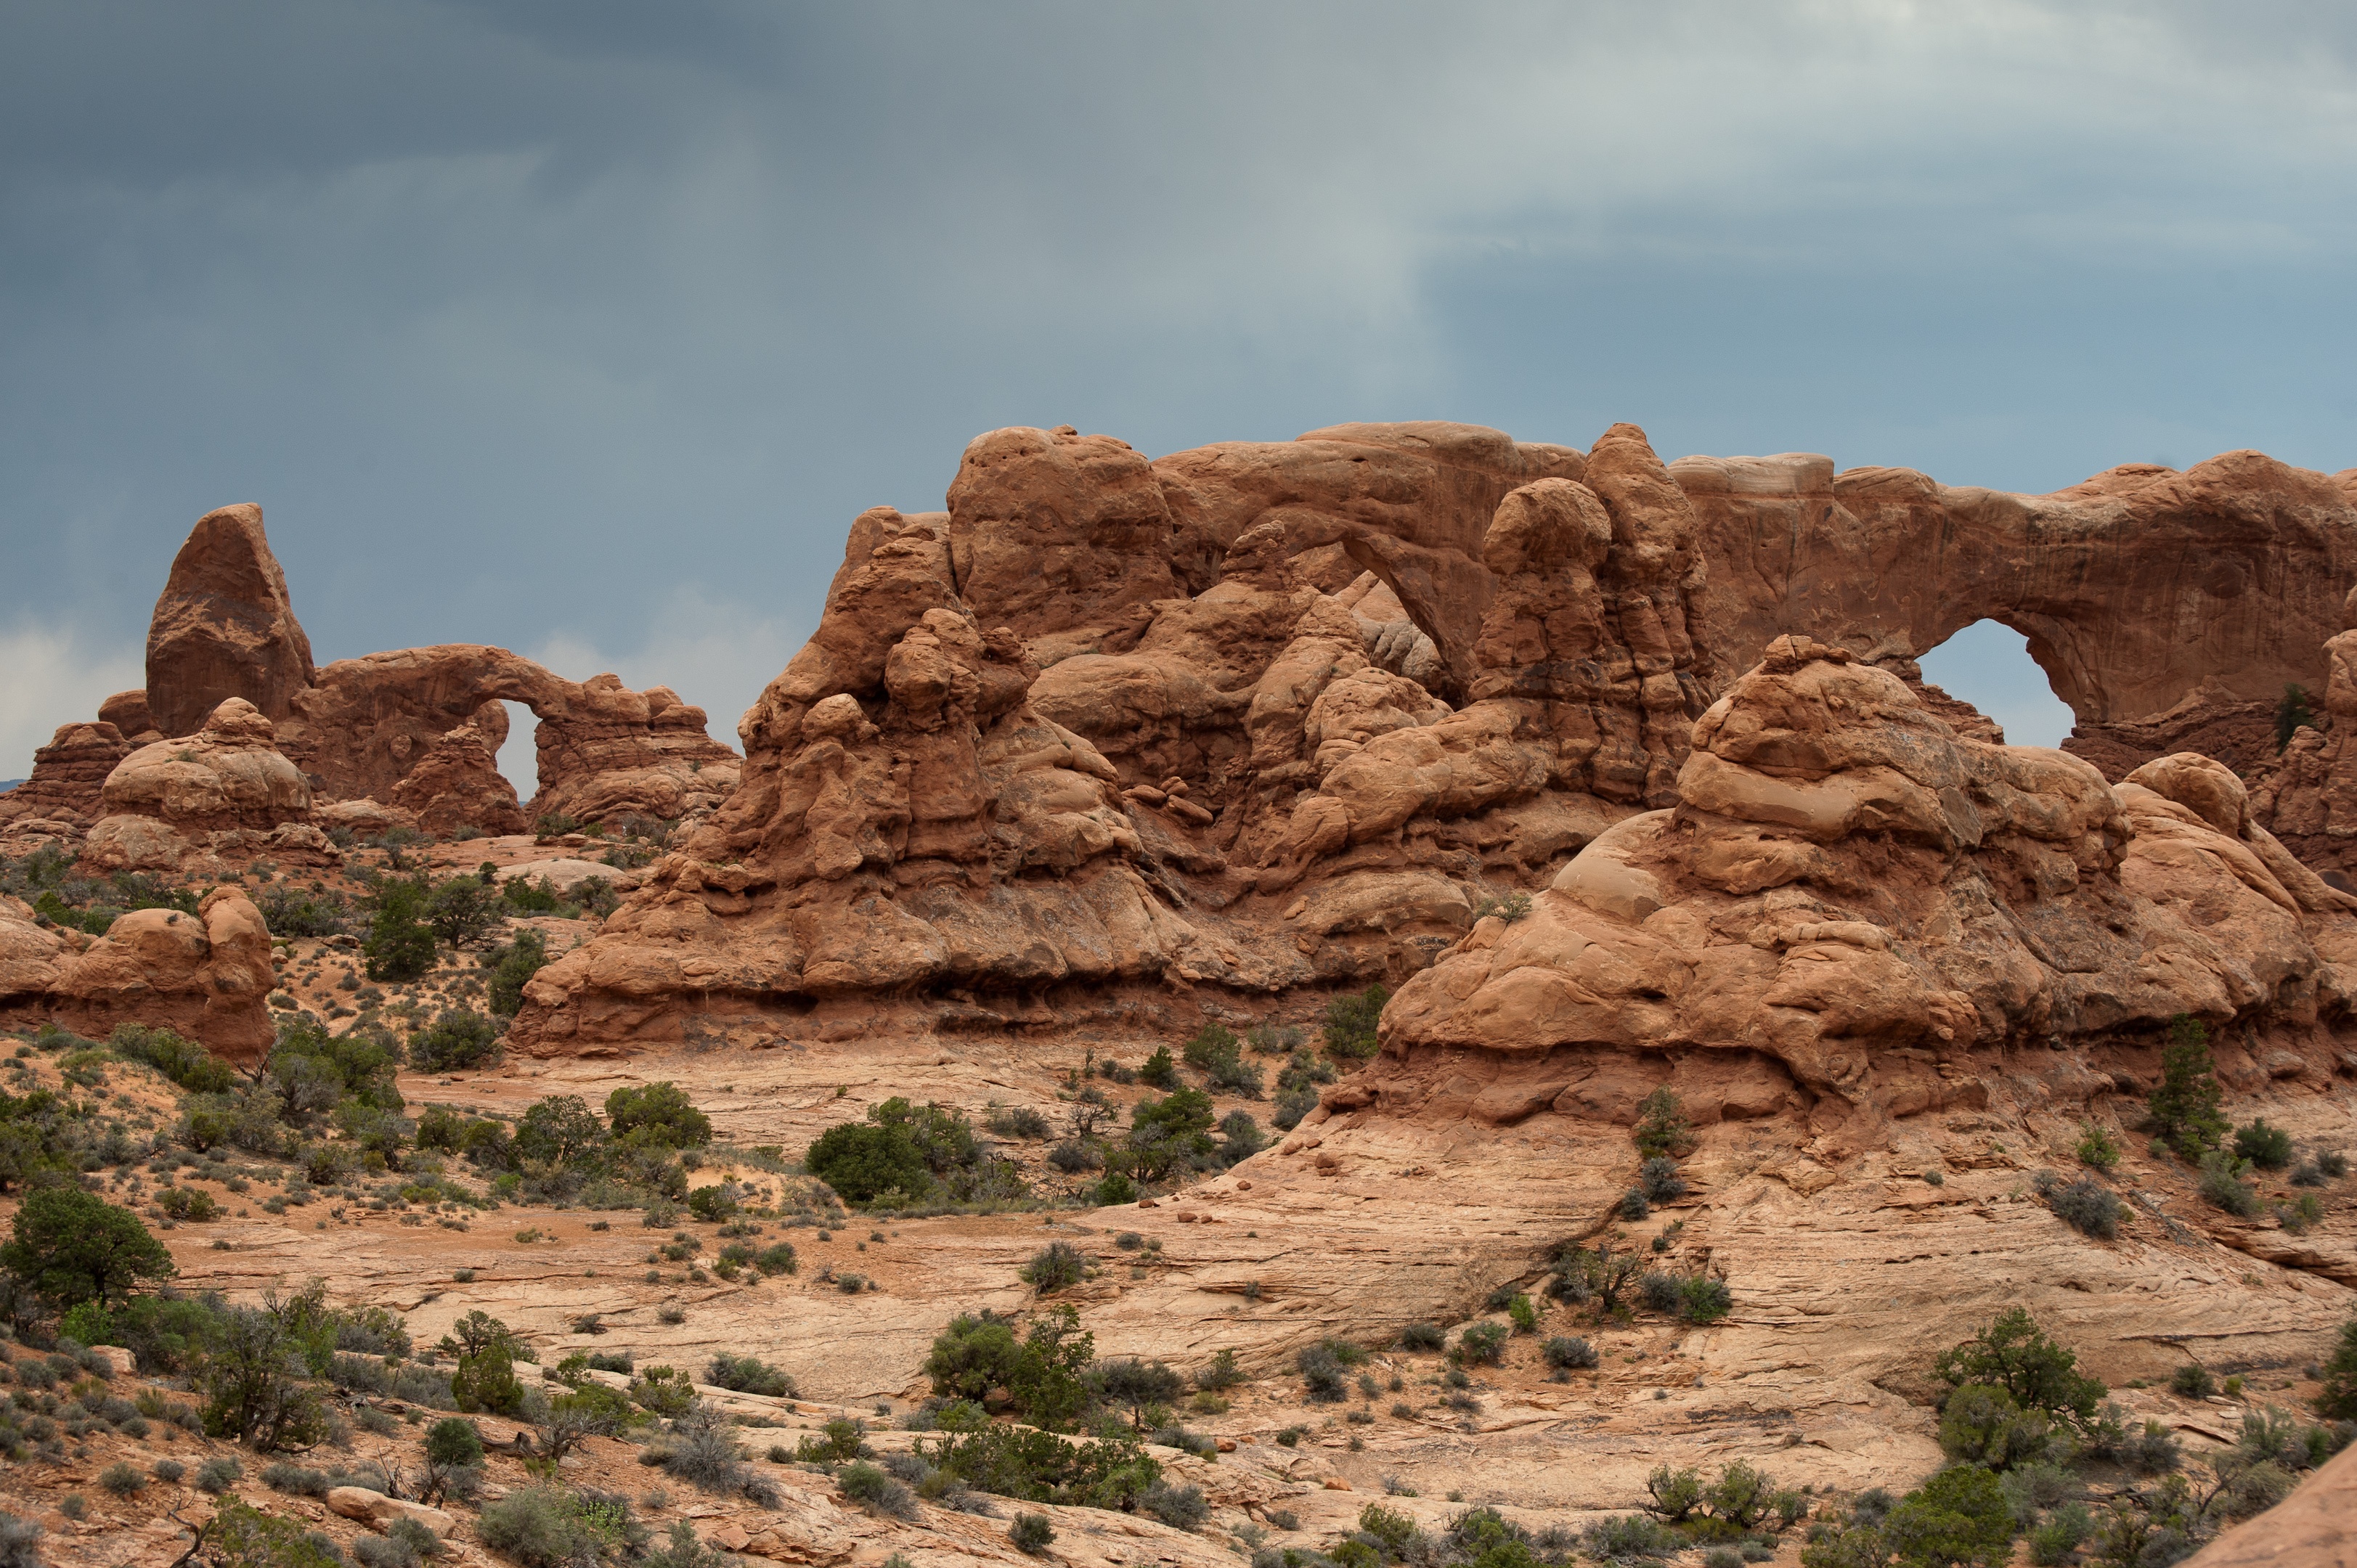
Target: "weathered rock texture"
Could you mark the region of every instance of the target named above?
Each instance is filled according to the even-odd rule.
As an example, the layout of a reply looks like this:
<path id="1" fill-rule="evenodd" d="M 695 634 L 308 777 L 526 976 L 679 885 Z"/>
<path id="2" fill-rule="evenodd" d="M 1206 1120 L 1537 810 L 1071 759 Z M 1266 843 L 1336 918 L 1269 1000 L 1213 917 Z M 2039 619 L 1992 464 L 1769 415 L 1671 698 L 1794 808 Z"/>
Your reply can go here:
<path id="1" fill-rule="evenodd" d="M 308 781 L 278 748 L 273 724 L 245 699 L 231 697 L 218 704 L 197 735 L 151 743 L 127 755 L 108 775 L 100 791 L 101 818 L 89 828 L 81 856 L 88 866 L 107 871 L 161 870 L 216 875 L 258 854 L 315 865 L 339 858 L 330 840 L 310 822 L 312 797 Z"/>
<path id="2" fill-rule="evenodd" d="M 686 1001 L 760 1029 L 878 995 L 985 1024 L 1119 1011 L 1122 986 L 1178 987 L 1216 1009 L 1288 988 L 1409 974 L 1463 933 L 1483 897 L 1546 885 L 1567 858 L 1624 817 L 1681 806 L 1729 776 L 1687 757 L 1693 720 L 1781 633 L 1813 635 L 1911 693 L 1905 727 L 1952 748 L 1933 791 L 1965 789 L 1959 756 L 2025 774 L 1994 788 L 2004 801 L 2061 790 L 2042 811 L 2099 813 L 2125 847 L 2132 817 L 2093 768 L 1994 749 L 1996 726 L 1921 682 L 1912 656 L 1986 615 L 2018 624 L 2083 720 L 2115 724 L 2167 709 L 2197 689 L 2254 702 L 2311 672 L 2357 565 L 2357 515 L 2339 480 L 2235 453 L 2182 473 L 2124 467 L 2050 497 L 2013 497 L 1804 456 L 1660 462 L 1635 426 L 1615 425 L 1586 454 L 1461 425 L 1341 425 L 1288 443 L 1224 444 L 1149 461 L 1115 440 L 1063 431 L 995 431 L 970 445 L 942 514 L 863 513 L 815 636 L 744 720 L 745 783 L 593 944 L 544 973 L 516 1036 L 549 1051 L 660 1033 Z M 2061 874 L 2040 834 L 1983 802 L 2007 876 L 2043 890 Z M 2135 969 L 2132 947 L 2115 938 L 2094 957 L 2049 949 L 2037 962 L 2061 975 Z M 1767 866 L 1817 866 L 1824 850 L 1793 845 L 1749 850 Z M 2046 1026 L 2027 1001 L 2006 1022 L 2016 1034 Z M 2122 776 L 2162 754 L 2115 746 Z M 1980 854 L 1967 814 L 1942 830 Z M 2150 1023 L 2128 1005 L 2089 1029 Z"/>
<path id="3" fill-rule="evenodd" d="M 104 937 L 95 940 L 40 924 L 22 901 L 0 897 L 0 1021 L 12 1028 L 45 1019 L 100 1039 L 124 1022 L 172 1028 L 236 1060 L 257 1061 L 275 1038 L 265 1004 L 274 983 L 268 931 L 257 908 L 235 887 L 220 887 L 206 896 L 195 915 L 161 908 L 133 911 L 115 919 Z"/>
<path id="4" fill-rule="evenodd" d="M 134 748 L 115 725 L 102 721 L 59 725 L 48 746 L 36 750 L 33 768 L 24 783 L 0 796 L 0 823 L 28 818 L 45 819 L 70 825 L 85 825 L 102 813 L 101 789 L 109 774 Z"/>
<path id="5" fill-rule="evenodd" d="M 738 757 L 705 732 L 705 714 L 664 687 L 632 693 L 609 673 L 575 683 L 504 648 L 456 644 L 379 653 L 323 667 L 314 685 L 297 694 L 282 738 L 287 751 L 330 798 L 399 801 L 426 822 L 506 832 L 504 824 L 554 813 L 596 822 L 630 813 L 668 820 L 711 808 L 735 786 Z M 540 789 L 528 808 L 521 806 L 494 763 L 509 729 L 503 701 L 527 706 L 535 715 Z M 478 750 L 494 759 L 487 772 Z"/>
<path id="6" fill-rule="evenodd" d="M 201 517 L 176 557 L 153 616 L 146 649 L 146 703 L 157 729 L 166 736 L 192 734 L 224 698 L 242 697 L 273 720 L 287 717 L 293 698 L 314 676 L 309 641 L 294 614 L 284 573 L 267 542 L 260 506 L 227 506 Z"/>
<path id="7" fill-rule="evenodd" d="M 2345 1065 L 2329 1025 L 2342 1023 L 2357 982 L 2357 901 L 2330 888 L 2251 820 L 2244 786 L 2228 768 L 2190 753 L 2155 760 L 2115 787 L 2066 752 L 1986 745 L 1958 737 L 1891 675 L 1803 638 L 1785 638 L 1703 717 L 1679 779 L 1679 806 L 1626 821 L 1587 847 L 1515 924 L 1493 918 L 1403 989 L 1384 1014 L 1382 1094 L 1423 1095 L 1448 1060 L 1467 1053 L 1510 1058 L 1518 1107 L 1581 1101 L 1617 1058 L 1676 1059 L 1698 1105 L 1731 1092 L 1743 1115 L 1781 1096 L 1831 1144 L 1851 1151 L 1882 1140 L 1889 1118 L 1985 1102 L 1996 1050 L 2061 1048 L 2093 1077 L 2090 1047 L 2158 1039 L 2169 1019 L 2187 1013 L 2239 1034 L 2243 1077 L 2296 1076 L 2323 1086 Z"/>
<path id="8" fill-rule="evenodd" d="M 999 431 L 972 444 L 942 515 L 870 511 L 858 520 L 818 632 L 745 719 L 746 781 L 600 940 L 546 971 L 516 1036 L 551 1048 L 633 1036 L 686 992 L 760 1022 L 832 997 L 926 993 L 1000 1022 L 1055 988 L 1206 983 L 1249 994 L 1387 972 L 1448 945 L 1471 920 L 1468 888 L 1550 867 L 1620 814 L 1666 801 L 1708 673 L 1685 622 L 1695 564 L 1692 513 L 1634 426 L 1609 431 L 1591 458 L 1461 425 L 1345 426 L 1290 443 L 1221 446 L 1149 464 L 1121 443 L 1064 432 Z"/>
<path id="9" fill-rule="evenodd" d="M 1797 453 L 1762 458 L 1682 458 L 1672 469 L 1700 517 L 1709 568 L 1705 620 L 1724 668 L 1745 669 L 1775 635 L 1803 633 L 1866 658 L 1924 653 L 1974 621 L 1995 618 L 2026 635 L 2031 654 L 2084 726 L 2163 714 L 2208 682 L 2228 699 L 2274 703 L 2287 682 L 2320 683 L 2323 643 L 2341 628 L 2341 600 L 2357 575 L 2357 469 L 2335 477 L 2292 467 L 2255 452 L 2233 452 L 2178 472 L 2152 465 L 2125 465 L 2047 497 L 1942 485 L 1915 470 L 1866 467 L 1835 474 L 1831 458 Z"/>

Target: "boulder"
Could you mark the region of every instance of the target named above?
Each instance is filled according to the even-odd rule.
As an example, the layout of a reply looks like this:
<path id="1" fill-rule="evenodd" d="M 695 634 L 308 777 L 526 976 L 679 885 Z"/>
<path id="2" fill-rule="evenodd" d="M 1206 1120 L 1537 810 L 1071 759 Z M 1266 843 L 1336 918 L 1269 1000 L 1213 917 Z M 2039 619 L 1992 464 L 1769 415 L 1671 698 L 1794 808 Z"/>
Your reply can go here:
<path id="1" fill-rule="evenodd" d="M 272 722 L 245 698 L 230 697 L 220 703 L 205 720 L 201 731 L 180 739 L 156 742 L 134 751 L 111 771 L 101 789 L 101 801 L 107 814 L 151 817 L 183 833 L 240 828 L 265 831 L 309 817 L 312 789 L 303 774 L 277 749 Z"/>
<path id="2" fill-rule="evenodd" d="M 393 1498 L 372 1489 L 350 1486 L 330 1487 L 324 1498 L 329 1509 L 339 1516 L 364 1523 L 382 1533 L 404 1518 L 425 1526 L 438 1538 L 447 1538 L 457 1525 L 453 1517 L 444 1510 L 412 1500 Z"/>
<path id="3" fill-rule="evenodd" d="M 195 914 L 156 908 L 124 913 L 100 940 L 38 926 L 26 905 L 0 898 L 0 1015 L 16 1026 L 48 1019 L 92 1038 L 104 1038 L 121 1023 L 171 1028 L 235 1061 L 258 1062 L 275 1040 L 265 1001 L 275 983 L 268 930 L 260 912 L 240 889 L 223 886 L 204 896 Z"/>

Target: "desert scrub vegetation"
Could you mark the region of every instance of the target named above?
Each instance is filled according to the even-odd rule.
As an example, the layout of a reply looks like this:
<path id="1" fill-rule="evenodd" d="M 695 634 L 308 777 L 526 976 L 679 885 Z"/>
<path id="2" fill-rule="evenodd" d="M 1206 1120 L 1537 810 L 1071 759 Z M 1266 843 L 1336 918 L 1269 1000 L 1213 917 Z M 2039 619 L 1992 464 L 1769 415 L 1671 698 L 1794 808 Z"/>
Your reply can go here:
<path id="1" fill-rule="evenodd" d="M 2090 1176 L 2066 1183 L 2051 1171 L 2040 1171 L 2035 1180 L 2038 1190 L 2051 1210 L 2060 1218 L 2082 1233 L 2099 1240 L 2115 1240 L 2126 1208 L 2109 1187 Z"/>
<path id="2" fill-rule="evenodd" d="M 963 1113 L 931 1102 L 920 1107 L 897 1096 L 869 1109 L 863 1121 L 841 1122 L 820 1134 L 808 1147 L 803 1168 L 822 1180 L 845 1203 L 863 1209 L 884 1211 L 968 1206 L 985 1208 L 1021 1202 L 1031 1196 L 1017 1163 L 998 1156 L 978 1138 Z"/>

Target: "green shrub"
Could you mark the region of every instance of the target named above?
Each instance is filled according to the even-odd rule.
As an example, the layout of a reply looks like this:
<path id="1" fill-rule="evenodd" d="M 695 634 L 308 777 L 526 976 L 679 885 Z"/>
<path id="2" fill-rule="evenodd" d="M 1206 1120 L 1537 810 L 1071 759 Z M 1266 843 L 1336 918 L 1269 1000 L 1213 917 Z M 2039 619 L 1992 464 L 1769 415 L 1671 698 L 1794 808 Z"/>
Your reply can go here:
<path id="1" fill-rule="evenodd" d="M 1210 1508 L 1200 1487 L 1190 1485 L 1172 1486 L 1165 1481 L 1157 1480 L 1143 1489 L 1136 1499 L 1139 1510 L 1171 1527 L 1190 1532 L 1199 1530 L 1209 1517 Z"/>
<path id="2" fill-rule="evenodd" d="M 1080 1283 L 1085 1278 L 1089 1265 L 1087 1256 L 1070 1242 L 1054 1241 L 1035 1254 L 1019 1272 L 1019 1277 L 1043 1296 Z"/>
<path id="3" fill-rule="evenodd" d="M 771 1276 L 794 1274 L 798 1270 L 797 1253 L 791 1242 L 780 1241 L 762 1248 L 754 1254 L 753 1264 L 762 1274 Z"/>
<path id="4" fill-rule="evenodd" d="M 1138 1069 L 1138 1079 L 1151 1087 L 1166 1090 L 1174 1090 L 1179 1086 L 1178 1065 L 1167 1047 L 1157 1047 Z"/>
<path id="5" fill-rule="evenodd" d="M 709 1119 L 694 1108 L 684 1094 L 670 1081 L 658 1081 L 640 1087 L 623 1087 L 611 1091 L 604 1105 L 610 1135 L 626 1144 L 673 1150 L 708 1145 L 714 1133 Z"/>
<path id="6" fill-rule="evenodd" d="M 2172 1375 L 2170 1385 L 2173 1391 L 2182 1396 L 2191 1398 L 2209 1398 L 2217 1392 L 2216 1380 L 2208 1369 L 2197 1362 L 2188 1362 L 2178 1367 Z"/>
<path id="7" fill-rule="evenodd" d="M 205 1461 L 199 1468 L 192 1483 L 198 1489 L 215 1496 L 227 1492 L 242 1476 L 242 1465 L 235 1457 L 221 1455 Z"/>
<path id="8" fill-rule="evenodd" d="M 106 1466 L 98 1477 L 98 1484 L 112 1495 L 127 1498 L 144 1491 L 148 1483 L 148 1477 L 129 1463 L 118 1460 Z"/>
<path id="9" fill-rule="evenodd" d="M 1384 987 L 1375 983 L 1361 992 L 1335 999 L 1329 1004 L 1324 1015 L 1323 1037 L 1327 1054 L 1338 1060 L 1362 1061 L 1371 1058 L 1379 1048 L 1378 1026 L 1381 1014 L 1389 998 Z"/>
<path id="10" fill-rule="evenodd" d="M 1546 1340 L 1542 1347 L 1542 1356 L 1549 1366 L 1561 1370 L 1595 1369 L 1599 1363 L 1598 1353 L 1587 1338 L 1579 1337 L 1556 1336 Z"/>
<path id="11" fill-rule="evenodd" d="M 1426 1321 L 1410 1324 L 1400 1331 L 1398 1342 L 1402 1349 L 1411 1351 L 1437 1351 L 1445 1346 L 1445 1332 L 1438 1325 Z"/>
<path id="12" fill-rule="evenodd" d="M 770 1397 L 793 1398 L 798 1395 L 793 1380 L 783 1370 L 750 1356 L 732 1356 L 725 1352 L 716 1356 L 707 1369 L 706 1381 L 723 1389 Z"/>
<path id="13" fill-rule="evenodd" d="M 1161 1099 L 1143 1098 L 1133 1107 L 1130 1128 L 1124 1144 L 1114 1154 L 1110 1163 L 1143 1182 L 1157 1182 L 1192 1165 L 1199 1157 L 1213 1154 L 1215 1146 L 1210 1133 L 1214 1122 L 1214 1110 L 1209 1096 L 1196 1089 L 1179 1088 Z"/>
<path id="14" fill-rule="evenodd" d="M 1606 1563 L 1661 1560 L 1684 1548 L 1684 1540 L 1651 1519 L 1638 1515 L 1609 1517 L 1588 1524 L 1582 1532 L 1581 1544 L 1588 1554 Z"/>
<path id="15" fill-rule="evenodd" d="M 209 1557 L 228 1568 L 345 1568 L 345 1562 L 331 1538 L 294 1520 L 264 1512 L 239 1499 L 226 1499 L 216 1510 L 207 1539 Z M 556 1568 L 552 1563 L 538 1568 Z"/>
<path id="16" fill-rule="evenodd" d="M 521 1008 L 523 988 L 549 961 L 544 936 L 539 930 L 528 927 L 518 929 L 511 941 L 495 950 L 485 961 L 490 972 L 486 986 L 486 1001 L 494 1017 L 511 1018 Z"/>
<path id="17" fill-rule="evenodd" d="M 1655 1089 L 1639 1104 L 1639 1117 L 1631 1135 L 1641 1159 L 1667 1158 L 1684 1155 L 1692 1146 L 1691 1124 L 1683 1112 L 1679 1096 L 1665 1084 Z"/>
<path id="18" fill-rule="evenodd" d="M 1009 1528 L 1008 1538 L 1011 1543 L 1027 1555 L 1044 1555 L 1048 1548 L 1056 1538 L 1056 1532 L 1044 1516 L 1031 1513 L 1018 1512 Z"/>
<path id="19" fill-rule="evenodd" d="M 906 1486 L 877 1466 L 861 1461 L 845 1465 L 835 1475 L 836 1484 L 846 1498 L 877 1515 L 901 1520 L 914 1519 L 919 1513 L 914 1496 Z"/>
<path id="20" fill-rule="evenodd" d="M 236 1069 L 199 1045 L 186 1040 L 167 1028 L 146 1028 L 135 1023 L 119 1026 L 109 1038 L 109 1048 L 121 1057 L 150 1066 L 176 1085 L 191 1092 L 218 1094 L 229 1091 L 239 1082 Z"/>
<path id="21" fill-rule="evenodd" d="M 1680 1286 L 1678 1312 L 1687 1322 L 1705 1325 L 1723 1319 L 1731 1309 L 1731 1292 L 1724 1281 L 1701 1275 L 1686 1278 Z"/>
<path id="22" fill-rule="evenodd" d="M 2337 1346 L 2320 1370 L 2321 1390 L 2312 1408 L 2324 1420 L 2339 1422 L 2357 1421 L 2357 1317 L 2341 1326 Z"/>
<path id="23" fill-rule="evenodd" d="M 1943 1407 L 1939 1437 L 1943 1451 L 1953 1460 L 2000 1472 L 2040 1464 L 2053 1456 L 2056 1444 L 2050 1421 L 2042 1411 L 2023 1411 L 2007 1391 L 1990 1385 L 1965 1384 L 1951 1391 Z"/>
<path id="24" fill-rule="evenodd" d="M 2039 1188 L 2053 1213 L 2083 1234 L 2105 1240 L 2116 1239 L 2126 1207 L 2109 1188 L 2092 1177 L 2083 1176 L 2066 1185 L 2048 1172 L 2040 1172 Z"/>
<path id="25" fill-rule="evenodd" d="M 1676 1160 L 1665 1155 L 1647 1156 L 1641 1164 L 1638 1186 L 1652 1203 L 1669 1202 L 1685 1195 L 1690 1188 L 1680 1174 Z"/>
<path id="26" fill-rule="evenodd" d="M 420 1072 L 439 1073 L 470 1069 L 494 1062 L 500 1053 L 497 1026 L 490 1018 L 467 1007 L 444 1009 L 429 1026 L 417 1030 L 410 1037 L 408 1052 L 412 1065 Z"/>
<path id="27" fill-rule="evenodd" d="M 476 1537 L 486 1546 L 511 1558 L 526 1568 L 580 1568 L 583 1564 L 621 1560 L 644 1541 L 645 1534 L 622 1498 L 607 1495 L 577 1493 L 550 1483 L 526 1486 L 484 1506 L 476 1522 Z"/>
<path id="28" fill-rule="evenodd" d="M 218 1219 L 223 1210 L 209 1192 L 191 1187 L 177 1187 L 166 1189 L 157 1195 L 156 1203 L 166 1217 L 178 1222 L 206 1222 Z"/>
<path id="29" fill-rule="evenodd" d="M 421 917 L 429 893 L 420 880 L 391 877 L 381 884 L 375 893 L 369 931 L 361 945 L 365 973 L 371 982 L 404 983 L 420 978 L 433 969 L 437 953 L 436 932 Z"/>
<path id="30" fill-rule="evenodd" d="M 2301 727 L 2317 727 L 2309 696 L 2302 686 L 2295 682 L 2287 682 L 2276 714 L 2276 736 L 2278 753 L 2284 752 Z"/>
<path id="31" fill-rule="evenodd" d="M 2076 1157 L 2083 1164 L 2097 1170 L 2108 1172 L 2116 1166 L 2120 1154 L 2119 1145 L 2107 1130 L 2091 1121 L 2082 1123 L 2082 1135 L 2076 1146 Z"/>
<path id="32" fill-rule="evenodd" d="M 1296 1354 L 1297 1369 L 1303 1379 L 1309 1399 L 1320 1402 L 1339 1402 L 1349 1397 L 1344 1364 L 1326 1344 L 1305 1347 Z"/>
<path id="33" fill-rule="evenodd" d="M 1505 1326 L 1492 1323 L 1479 1323 L 1468 1326 L 1460 1336 L 1457 1350 L 1458 1358 L 1467 1365 L 1498 1365 L 1501 1360 L 1509 1332 Z"/>
<path id="34" fill-rule="evenodd" d="M 963 1115 L 934 1103 L 919 1108 L 898 1096 L 868 1110 L 865 1122 L 842 1123 L 826 1131 L 810 1145 L 804 1165 L 849 1204 L 891 1207 L 945 1197 L 953 1201 L 970 1201 L 987 1197 L 1018 1195 L 1021 1189 L 1009 1163 L 988 1157 Z"/>
<path id="35" fill-rule="evenodd" d="M 2234 1131 L 2233 1151 L 2243 1160 L 2262 1169 L 2277 1170 L 2289 1165 L 2293 1155 L 2293 1140 L 2288 1133 L 2267 1122 L 2264 1117 L 2259 1117 Z"/>
<path id="36" fill-rule="evenodd" d="M 2256 1192 L 2241 1176 L 2242 1163 L 2223 1149 L 2212 1149 L 2201 1155 L 2197 1188 L 2202 1197 L 2212 1205 L 2239 1218 L 2253 1218 L 2264 1208 Z"/>
<path id="37" fill-rule="evenodd" d="M 1096 1207 L 1110 1207 L 1127 1204 L 1135 1201 L 1140 1194 L 1135 1180 L 1124 1172 L 1111 1171 L 1099 1180 L 1092 1189 L 1091 1200 Z"/>
<path id="38" fill-rule="evenodd" d="M 1508 1303 L 1506 1308 L 1515 1332 L 1526 1334 L 1534 1332 L 1538 1322 L 1536 1308 L 1526 1294 L 1516 1293 Z"/>

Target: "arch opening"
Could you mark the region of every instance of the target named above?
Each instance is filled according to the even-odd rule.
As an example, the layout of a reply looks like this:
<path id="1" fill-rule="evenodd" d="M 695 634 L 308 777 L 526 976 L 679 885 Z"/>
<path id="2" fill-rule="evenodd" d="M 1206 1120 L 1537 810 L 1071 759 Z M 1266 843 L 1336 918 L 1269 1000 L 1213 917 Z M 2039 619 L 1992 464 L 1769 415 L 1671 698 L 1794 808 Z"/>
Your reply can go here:
<path id="1" fill-rule="evenodd" d="M 1924 681 L 1971 704 L 1997 724 L 2012 745 L 2058 746 L 2075 725 L 2073 711 L 2057 695 L 2049 676 L 2030 655 L 2027 636 L 1997 620 L 1986 618 L 1968 625 L 1918 659 Z"/>
<path id="2" fill-rule="evenodd" d="M 508 734 L 497 755 L 499 771 L 513 785 L 520 801 L 529 802 L 538 791 L 537 715 L 525 703 L 506 699 L 501 703 L 509 720 Z"/>

